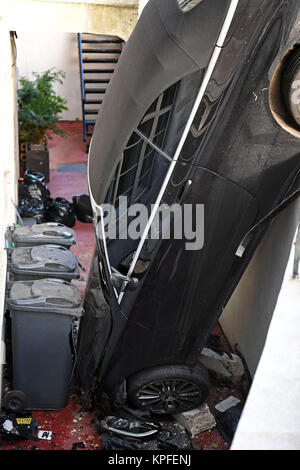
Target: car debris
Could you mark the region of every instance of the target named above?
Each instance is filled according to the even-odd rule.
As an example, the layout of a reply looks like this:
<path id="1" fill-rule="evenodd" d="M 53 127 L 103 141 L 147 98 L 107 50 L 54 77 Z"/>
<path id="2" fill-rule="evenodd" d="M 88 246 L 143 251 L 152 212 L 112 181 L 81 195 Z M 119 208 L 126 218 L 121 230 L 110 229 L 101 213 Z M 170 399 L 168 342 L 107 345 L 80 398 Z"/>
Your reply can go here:
<path id="1" fill-rule="evenodd" d="M 38 438 L 44 440 L 51 440 L 52 438 L 52 431 L 44 430 L 40 430 L 38 433 Z"/>
<path id="2" fill-rule="evenodd" d="M 190 433 L 192 438 L 193 438 L 200 433 L 206 431 L 210 430 L 216 426 L 216 421 L 207 404 L 206 403 L 197 409 L 192 410 L 179 414 L 173 416 L 178 422 L 184 426 L 186 430 Z"/>
<path id="3" fill-rule="evenodd" d="M 116 411 L 114 417 L 116 421 L 112 422 L 107 418 L 112 418 L 111 414 L 103 418 L 96 418 L 95 423 L 98 431 L 101 436 L 102 445 L 103 449 L 114 450 L 160 450 L 164 451 L 183 450 L 187 450 L 191 449 L 191 440 L 189 434 L 183 425 L 177 422 L 171 417 L 162 417 L 158 420 L 154 420 L 149 416 L 144 418 L 132 416 L 125 417 L 127 413 L 122 410 L 118 410 L 120 415 L 118 417 Z M 152 428 L 151 433 L 147 432 L 132 432 L 125 434 L 120 433 L 120 429 L 116 429 L 116 423 L 119 419 L 119 426 L 130 427 L 130 423 L 134 423 L 137 427 L 136 429 L 143 431 L 145 427 Z M 107 420 L 110 424 L 110 426 L 107 425 Z"/>
<path id="4" fill-rule="evenodd" d="M 216 416 L 217 428 L 220 433 L 224 439 L 228 444 L 231 444 L 239 422 L 242 412 L 244 404 L 240 403 L 230 408 L 226 411 Z"/>
<path id="5" fill-rule="evenodd" d="M 85 446 L 84 442 L 75 442 L 77 443 L 73 443 L 72 448 L 71 450 L 84 449 L 87 447 Z"/>
<path id="6" fill-rule="evenodd" d="M 229 409 L 240 403 L 240 400 L 232 395 L 215 405 L 215 409 L 220 412 L 225 412 Z"/>
<path id="7" fill-rule="evenodd" d="M 96 419 L 96 425 L 100 432 L 110 432 L 118 435 L 137 438 L 144 438 L 152 436 L 158 433 L 160 426 L 156 423 L 152 421 L 144 419 L 133 417 L 122 417 L 111 415 L 99 420 Z"/>
<path id="8" fill-rule="evenodd" d="M 242 380 L 245 373 L 244 365 L 241 359 L 238 355 L 234 354 L 228 354 L 224 351 L 220 353 L 206 347 L 204 347 L 201 352 L 199 360 L 208 370 L 224 380 L 233 384 L 235 384 Z"/>
<path id="9" fill-rule="evenodd" d="M 138 450 L 138 446 L 133 442 L 131 442 L 128 438 L 126 439 L 120 438 L 107 433 L 102 433 L 101 438 L 102 446 L 103 450 Z"/>
<path id="10" fill-rule="evenodd" d="M 19 416 L 14 414 L 8 414 L 6 415 L 0 416 L 0 438 L 4 440 L 5 439 L 33 439 L 35 432 L 38 428 L 38 424 L 36 420 L 32 416 L 28 415 L 23 415 Z"/>

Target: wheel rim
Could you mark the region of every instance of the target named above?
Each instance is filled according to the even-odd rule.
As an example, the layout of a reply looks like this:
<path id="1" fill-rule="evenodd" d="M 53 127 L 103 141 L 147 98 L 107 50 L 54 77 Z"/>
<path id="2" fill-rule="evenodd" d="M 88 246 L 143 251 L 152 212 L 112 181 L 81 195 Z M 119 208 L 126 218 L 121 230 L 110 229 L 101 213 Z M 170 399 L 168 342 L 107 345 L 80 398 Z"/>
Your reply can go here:
<path id="1" fill-rule="evenodd" d="M 150 408 L 153 412 L 162 413 L 173 413 L 182 408 L 192 409 L 197 402 L 198 404 L 202 397 L 202 392 L 200 388 L 192 382 L 184 380 L 178 380 L 172 379 L 170 380 L 165 380 L 153 382 L 144 386 L 137 394 L 137 399 L 140 406 Z"/>

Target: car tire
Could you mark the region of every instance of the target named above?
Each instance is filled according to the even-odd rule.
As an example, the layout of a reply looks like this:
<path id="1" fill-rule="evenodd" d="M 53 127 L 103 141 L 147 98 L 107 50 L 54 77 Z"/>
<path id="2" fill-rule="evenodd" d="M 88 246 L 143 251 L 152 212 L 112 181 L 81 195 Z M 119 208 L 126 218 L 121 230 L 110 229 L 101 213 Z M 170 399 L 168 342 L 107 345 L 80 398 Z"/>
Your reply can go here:
<path id="1" fill-rule="evenodd" d="M 300 47 L 296 51 L 289 56 L 283 70 L 281 83 L 283 96 L 284 101 L 289 113 L 294 120 L 300 128 Z M 298 85 L 294 83 L 299 81 Z"/>
<path id="2" fill-rule="evenodd" d="M 208 373 L 203 365 L 199 364 L 192 367 L 184 365 L 164 366 L 151 368 L 144 371 L 139 372 L 128 379 L 128 399 L 131 405 L 137 408 L 150 411 L 159 414 L 174 414 L 179 413 L 193 409 L 202 404 L 208 396 L 210 386 Z"/>

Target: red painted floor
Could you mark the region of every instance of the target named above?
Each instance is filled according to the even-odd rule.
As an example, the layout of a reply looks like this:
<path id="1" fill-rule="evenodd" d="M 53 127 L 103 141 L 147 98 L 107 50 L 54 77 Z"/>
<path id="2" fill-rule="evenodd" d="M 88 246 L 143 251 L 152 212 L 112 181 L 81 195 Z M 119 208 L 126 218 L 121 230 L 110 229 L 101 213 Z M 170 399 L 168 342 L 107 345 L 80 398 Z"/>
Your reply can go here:
<path id="1" fill-rule="evenodd" d="M 65 198 L 71 202 L 74 195 L 88 193 L 87 170 L 87 164 L 88 156 L 86 152 L 86 145 L 83 140 L 82 121 L 73 121 L 60 123 L 62 129 L 69 135 L 65 138 L 56 135 L 49 141 L 50 159 L 50 181 L 47 185 L 51 193 L 51 197 L 61 197 Z M 88 277 L 88 273 L 95 246 L 94 232 L 92 224 L 86 224 L 77 220 L 74 229 L 76 233 L 77 243 L 71 248 L 76 254 L 80 263 L 87 271 L 82 273 L 82 280 L 73 283 L 84 293 L 85 281 Z M 82 164 L 81 165 L 83 171 L 71 172 L 59 171 L 62 165 Z"/>
<path id="2" fill-rule="evenodd" d="M 101 450 L 101 441 L 93 421 L 97 410 L 92 413 L 82 410 L 82 405 L 76 391 L 76 387 L 73 387 L 70 392 L 69 400 L 66 408 L 60 411 L 39 411 L 32 414 L 39 424 L 39 430 L 52 431 L 52 440 L 2 441 L 0 445 L 0 449 L 11 450 L 21 449 L 26 450 L 71 450 L 73 445 L 77 443 L 83 443 L 85 450 Z M 50 155 L 50 181 L 48 185 L 52 197 L 63 197 L 71 201 L 74 195 L 88 192 L 86 173 L 87 156 L 85 143 L 83 142 L 82 127 L 82 122 L 63 122 L 59 125 L 68 133 L 67 139 L 55 136 L 49 141 Z M 88 271 L 82 273 L 82 279 L 75 282 L 83 294 L 95 245 L 94 233 L 92 224 L 85 224 L 77 221 L 74 228 L 77 238 L 77 243 L 72 249 L 77 255 L 80 262 Z M 223 440 L 216 428 L 211 431 L 199 434 L 193 443 L 195 449 L 212 450 L 228 449 L 228 445 Z M 226 387 L 213 379 L 211 392 L 208 401 L 212 413 L 215 404 L 234 393 Z M 231 351 L 218 324 L 213 332 L 221 336 L 220 344 L 225 350 Z M 70 164 L 79 164 L 79 172 L 63 172 L 59 171 L 61 167 Z M 239 390 L 235 390 L 234 395 L 240 398 Z"/>

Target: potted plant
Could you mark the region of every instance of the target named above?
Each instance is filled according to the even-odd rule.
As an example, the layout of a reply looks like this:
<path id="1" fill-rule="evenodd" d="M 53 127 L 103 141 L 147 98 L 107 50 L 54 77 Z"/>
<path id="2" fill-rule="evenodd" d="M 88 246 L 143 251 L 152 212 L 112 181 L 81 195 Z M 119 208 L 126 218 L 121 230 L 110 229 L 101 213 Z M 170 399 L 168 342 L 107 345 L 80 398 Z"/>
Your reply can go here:
<path id="1" fill-rule="evenodd" d="M 32 73 L 33 77 L 31 80 L 24 77 L 20 77 L 17 93 L 18 109 L 19 137 L 21 146 L 23 145 L 26 157 L 26 167 L 30 170 L 38 170 L 45 174 L 46 181 L 49 181 L 49 152 L 47 142 L 55 134 L 65 137 L 68 134 L 58 127 L 57 124 L 61 112 L 68 109 L 66 105 L 67 101 L 61 97 L 57 95 L 54 86 L 56 82 L 63 83 L 66 74 L 61 70 L 56 70 L 53 68 L 41 73 Z"/>

